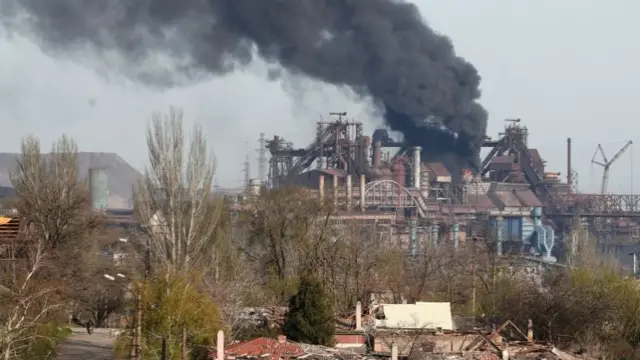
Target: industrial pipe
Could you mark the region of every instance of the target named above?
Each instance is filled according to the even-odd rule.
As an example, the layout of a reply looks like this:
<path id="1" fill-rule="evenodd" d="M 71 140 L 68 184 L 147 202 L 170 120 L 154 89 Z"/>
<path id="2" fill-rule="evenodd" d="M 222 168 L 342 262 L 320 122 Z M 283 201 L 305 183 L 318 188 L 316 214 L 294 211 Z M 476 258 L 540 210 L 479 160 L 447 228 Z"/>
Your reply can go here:
<path id="1" fill-rule="evenodd" d="M 413 148 L 413 187 L 419 189 L 420 189 L 420 181 L 421 163 L 421 159 L 420 155 L 422 148 L 418 146 L 414 147 Z"/>
<path id="2" fill-rule="evenodd" d="M 365 175 L 361 173 L 360 178 L 360 189 L 359 187 L 360 195 L 360 206 L 361 212 L 365 212 L 366 208 L 365 199 Z"/>
<path id="3" fill-rule="evenodd" d="M 352 179 L 351 175 L 346 175 L 346 211 L 351 211 L 352 207 Z"/>

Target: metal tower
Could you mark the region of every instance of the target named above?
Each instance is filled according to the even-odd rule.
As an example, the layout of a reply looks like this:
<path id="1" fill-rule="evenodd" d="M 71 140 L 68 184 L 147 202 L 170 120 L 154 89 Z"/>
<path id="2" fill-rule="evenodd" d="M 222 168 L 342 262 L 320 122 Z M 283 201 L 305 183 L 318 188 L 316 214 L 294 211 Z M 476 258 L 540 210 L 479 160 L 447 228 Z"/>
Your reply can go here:
<path id="1" fill-rule="evenodd" d="M 263 182 L 266 180 L 267 172 L 267 162 L 268 164 L 267 155 L 267 149 L 266 145 L 265 132 L 261 132 L 259 140 L 259 147 L 256 151 L 258 152 L 258 176 L 259 180 Z"/>

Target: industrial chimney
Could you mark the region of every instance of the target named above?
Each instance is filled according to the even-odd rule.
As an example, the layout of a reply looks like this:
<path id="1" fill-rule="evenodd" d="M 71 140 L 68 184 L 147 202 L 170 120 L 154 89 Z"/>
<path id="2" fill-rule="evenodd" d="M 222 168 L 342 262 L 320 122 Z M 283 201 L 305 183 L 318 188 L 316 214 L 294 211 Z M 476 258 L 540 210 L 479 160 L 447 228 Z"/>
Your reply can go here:
<path id="1" fill-rule="evenodd" d="M 89 171 L 89 181 L 90 199 L 92 210 L 97 211 L 103 211 L 107 208 L 108 204 L 108 195 L 107 172 L 106 168 L 90 168 Z"/>
<path id="2" fill-rule="evenodd" d="M 421 163 L 421 159 L 420 155 L 422 148 L 418 146 L 414 147 L 413 148 L 413 183 L 413 187 L 419 189 L 420 189 L 420 183 Z"/>

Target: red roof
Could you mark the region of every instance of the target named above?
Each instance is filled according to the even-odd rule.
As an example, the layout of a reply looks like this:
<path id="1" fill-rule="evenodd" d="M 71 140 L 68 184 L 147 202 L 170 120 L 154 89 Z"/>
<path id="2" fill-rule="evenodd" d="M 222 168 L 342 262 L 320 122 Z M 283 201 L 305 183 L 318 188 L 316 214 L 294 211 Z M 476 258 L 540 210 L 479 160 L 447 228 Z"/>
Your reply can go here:
<path id="1" fill-rule="evenodd" d="M 275 360 L 296 358 L 305 354 L 303 350 L 298 344 L 286 341 L 286 339 L 277 340 L 271 338 L 261 337 L 255 339 L 230 345 L 225 348 L 225 357 L 248 358 L 262 358 L 270 360 Z M 211 354 L 215 357 L 215 353 Z"/>

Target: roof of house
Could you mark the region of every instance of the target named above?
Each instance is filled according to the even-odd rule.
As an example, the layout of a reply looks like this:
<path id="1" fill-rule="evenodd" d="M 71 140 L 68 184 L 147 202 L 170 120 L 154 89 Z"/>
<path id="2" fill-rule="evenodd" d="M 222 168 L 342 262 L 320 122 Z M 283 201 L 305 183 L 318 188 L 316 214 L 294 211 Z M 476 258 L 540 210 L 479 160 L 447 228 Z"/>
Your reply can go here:
<path id="1" fill-rule="evenodd" d="M 276 339 L 261 337 L 255 339 L 230 345 L 225 348 L 225 354 L 227 357 L 240 358 L 261 358 L 271 360 L 276 360 L 299 357 L 306 354 L 300 345 L 286 340 L 286 338 Z"/>

